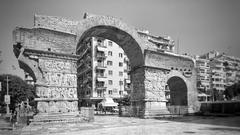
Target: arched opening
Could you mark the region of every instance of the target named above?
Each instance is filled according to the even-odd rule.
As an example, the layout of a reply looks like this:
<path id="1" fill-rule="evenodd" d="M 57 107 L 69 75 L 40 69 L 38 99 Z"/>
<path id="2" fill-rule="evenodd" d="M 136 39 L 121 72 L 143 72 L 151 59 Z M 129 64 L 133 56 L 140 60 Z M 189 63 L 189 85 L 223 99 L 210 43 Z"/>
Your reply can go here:
<path id="1" fill-rule="evenodd" d="M 170 93 L 166 95 L 168 95 L 168 105 L 171 106 L 186 106 L 188 105 L 187 98 L 187 86 L 183 79 L 179 77 L 175 76 L 174 76 L 169 79 L 168 79 L 167 83 L 169 91 L 167 92 Z"/>
<path id="2" fill-rule="evenodd" d="M 77 63 L 77 71 L 78 93 L 81 103 L 78 105 L 83 106 L 92 106 L 97 107 L 99 102 L 103 101 L 104 98 L 108 98 L 110 97 L 115 98 L 117 97 L 122 98 L 124 97 L 123 93 L 128 89 L 133 90 L 135 85 L 132 81 L 134 78 L 132 74 L 134 74 L 133 70 L 144 65 L 144 59 L 143 55 L 142 50 L 139 44 L 133 36 L 126 31 L 121 29 L 117 27 L 106 25 L 98 25 L 90 28 L 84 31 L 79 38 L 76 50 L 76 54 L 81 56 Z M 119 46 L 113 50 L 112 51 L 107 48 L 115 48 L 110 46 L 116 44 Z M 124 76 L 127 75 L 127 78 L 122 78 L 118 76 Z M 112 57 L 112 59 L 105 58 L 108 56 Z M 109 78 L 112 74 L 116 77 Z M 115 88 L 113 85 L 116 85 L 117 82 L 118 87 Z M 121 47 L 124 52 L 119 51 Z M 131 97 L 130 93 L 132 92 L 127 92 Z M 129 80 L 131 83 L 129 86 Z M 114 92 L 117 96 L 114 96 Z M 131 71 L 128 70 L 131 69 Z"/>
<path id="3" fill-rule="evenodd" d="M 84 32 L 83 33 L 79 39 L 79 41 L 77 45 L 77 50 L 76 54 L 79 54 L 78 49 L 81 45 L 81 44 L 85 42 L 87 38 L 92 37 L 101 37 L 105 39 L 108 39 L 118 44 L 124 51 L 128 57 L 130 61 L 131 65 L 132 68 L 136 68 L 143 65 L 144 64 L 144 60 L 142 50 L 139 44 L 134 37 L 125 31 L 113 26 L 99 25 L 97 26 L 95 26 L 88 29 Z"/>
<path id="4" fill-rule="evenodd" d="M 19 65 L 21 69 L 24 69 L 24 72 L 28 73 L 31 78 L 32 78 L 34 83 L 36 83 L 36 78 L 35 73 L 32 69 L 32 68 L 28 66 L 30 65 L 28 65 L 24 62 L 20 60 L 19 61 Z"/>

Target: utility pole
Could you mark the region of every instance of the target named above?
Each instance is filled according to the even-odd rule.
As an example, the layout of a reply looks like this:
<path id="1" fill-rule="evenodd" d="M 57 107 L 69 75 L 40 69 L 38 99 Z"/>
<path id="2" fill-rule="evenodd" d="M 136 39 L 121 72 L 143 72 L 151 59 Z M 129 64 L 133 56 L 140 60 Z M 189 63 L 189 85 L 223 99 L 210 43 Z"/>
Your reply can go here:
<path id="1" fill-rule="evenodd" d="M 5 101 L 7 106 L 6 109 L 7 115 L 9 115 L 9 107 L 10 101 L 9 90 L 9 86 L 8 81 L 9 83 L 8 75 L 7 78 L 7 94 L 5 96 Z"/>

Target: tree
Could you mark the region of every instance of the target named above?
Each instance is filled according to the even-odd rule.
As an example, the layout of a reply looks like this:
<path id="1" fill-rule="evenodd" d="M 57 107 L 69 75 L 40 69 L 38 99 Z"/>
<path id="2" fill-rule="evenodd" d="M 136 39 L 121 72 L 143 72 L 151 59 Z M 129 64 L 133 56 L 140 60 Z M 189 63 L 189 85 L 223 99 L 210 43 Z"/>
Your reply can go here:
<path id="1" fill-rule="evenodd" d="M 0 75 L 0 80 L 2 83 L 2 91 L 0 93 L 0 105 L 1 107 L 5 106 L 4 99 L 4 95 L 8 94 L 7 93 L 7 75 L 9 79 L 9 94 L 11 98 L 11 101 L 9 106 L 12 111 L 14 109 L 16 104 L 27 100 L 28 98 L 30 102 L 32 102 L 36 96 L 35 93 L 35 87 L 26 83 L 26 82 L 19 77 L 14 75 L 6 74 L 2 75 Z"/>
<path id="2" fill-rule="evenodd" d="M 239 94 L 240 96 L 240 82 L 239 82 L 237 83 L 236 83 L 230 86 L 226 87 L 225 91 L 224 92 L 225 95 L 227 100 L 229 100 L 233 99 L 233 98 L 238 96 Z"/>

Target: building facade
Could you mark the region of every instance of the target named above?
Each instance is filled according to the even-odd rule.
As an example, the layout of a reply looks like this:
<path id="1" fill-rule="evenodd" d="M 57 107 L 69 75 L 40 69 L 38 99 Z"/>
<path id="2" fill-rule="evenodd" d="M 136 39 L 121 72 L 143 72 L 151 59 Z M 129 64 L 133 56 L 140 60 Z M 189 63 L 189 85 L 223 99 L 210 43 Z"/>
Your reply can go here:
<path id="1" fill-rule="evenodd" d="M 207 81 L 207 84 L 209 84 L 209 89 L 206 89 L 206 94 L 210 94 L 212 96 L 212 100 L 214 100 L 213 95 L 217 93 L 218 93 L 223 96 L 223 93 L 227 86 L 230 86 L 239 81 L 240 81 L 240 59 L 232 56 L 225 55 L 224 53 L 220 54 L 219 52 L 215 51 L 211 51 L 207 53 L 196 58 L 196 65 L 198 70 L 198 74 L 197 79 L 198 80 L 197 87 L 200 92 L 203 88 L 201 87 Z M 206 80 L 205 81 L 206 78 L 210 78 Z M 210 72 L 205 72 L 205 71 L 209 71 Z M 201 94 L 201 92 L 198 93 Z M 207 65 L 209 66 L 204 66 Z M 222 99 L 224 98 L 219 98 Z"/>
<path id="2" fill-rule="evenodd" d="M 197 73 L 197 88 L 202 90 L 205 91 L 205 92 L 210 90 L 210 69 L 209 60 L 205 59 L 198 58 L 196 59 Z"/>
<path id="3" fill-rule="evenodd" d="M 110 40 L 99 37 L 93 37 L 86 39 L 86 42 L 79 47 L 77 51 L 80 55 L 79 64 L 77 68 L 80 72 L 78 75 L 78 83 L 80 86 L 79 88 L 82 105 L 86 105 L 88 106 L 93 104 L 97 105 L 102 99 L 109 97 L 117 100 L 123 97 L 131 92 L 131 87 L 130 76 L 128 73 L 130 70 L 130 66 L 129 61 L 126 55 L 121 47 L 114 42 Z"/>

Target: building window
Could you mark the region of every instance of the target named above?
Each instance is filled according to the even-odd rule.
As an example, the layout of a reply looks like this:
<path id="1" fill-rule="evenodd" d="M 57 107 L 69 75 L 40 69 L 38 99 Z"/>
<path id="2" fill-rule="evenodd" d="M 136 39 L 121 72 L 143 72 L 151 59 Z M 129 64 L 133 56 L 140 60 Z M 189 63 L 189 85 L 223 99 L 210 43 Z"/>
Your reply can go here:
<path id="1" fill-rule="evenodd" d="M 108 80 L 108 84 L 111 85 L 113 84 L 113 81 L 112 80 Z"/>
<path id="2" fill-rule="evenodd" d="M 119 81 L 119 85 L 123 85 L 123 81 Z"/>
<path id="3" fill-rule="evenodd" d="M 123 95 L 123 91 L 119 91 L 119 95 Z"/>
<path id="4" fill-rule="evenodd" d="M 109 75 L 112 75 L 113 73 L 112 69 L 111 71 L 110 69 L 108 72 Z"/>
<path id="5" fill-rule="evenodd" d="M 123 67 L 123 63 L 121 62 L 119 62 L 119 67 Z"/>
<path id="6" fill-rule="evenodd" d="M 113 62 L 111 61 L 107 61 L 107 65 L 112 66 Z"/>
<path id="7" fill-rule="evenodd" d="M 112 90 L 109 90 L 108 93 L 110 95 L 112 95 Z"/>
<path id="8" fill-rule="evenodd" d="M 97 91 L 97 96 L 99 97 L 103 97 L 103 92 L 101 91 Z"/>
<path id="9" fill-rule="evenodd" d="M 119 74 L 119 76 L 123 76 L 123 72 L 120 71 Z"/>
<path id="10" fill-rule="evenodd" d="M 123 54 L 121 53 L 119 53 L 119 57 L 122 58 L 123 56 Z"/>
<path id="11" fill-rule="evenodd" d="M 112 56 L 112 51 L 108 51 L 108 56 Z"/>
<path id="12" fill-rule="evenodd" d="M 112 46 L 112 41 L 108 41 L 108 45 L 111 46 Z"/>

